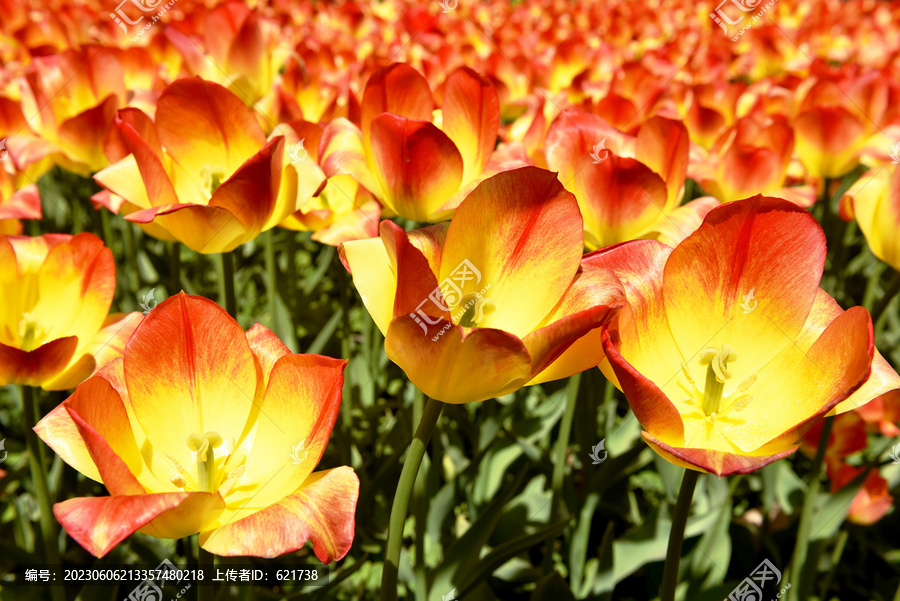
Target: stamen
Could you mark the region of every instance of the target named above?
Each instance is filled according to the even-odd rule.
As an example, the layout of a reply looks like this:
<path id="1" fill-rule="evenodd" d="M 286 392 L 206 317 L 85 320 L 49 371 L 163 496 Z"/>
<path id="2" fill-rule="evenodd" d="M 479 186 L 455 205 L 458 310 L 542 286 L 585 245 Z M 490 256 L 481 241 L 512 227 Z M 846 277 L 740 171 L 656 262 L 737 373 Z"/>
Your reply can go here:
<path id="1" fill-rule="evenodd" d="M 728 362 L 737 360 L 737 355 L 729 345 L 723 344 L 721 350 L 714 347 L 704 349 L 700 357 L 700 364 L 707 366 L 706 380 L 703 395 L 703 409 L 706 416 L 711 416 L 718 412 L 723 397 L 725 381 L 731 379 L 732 375 L 727 368 Z"/>

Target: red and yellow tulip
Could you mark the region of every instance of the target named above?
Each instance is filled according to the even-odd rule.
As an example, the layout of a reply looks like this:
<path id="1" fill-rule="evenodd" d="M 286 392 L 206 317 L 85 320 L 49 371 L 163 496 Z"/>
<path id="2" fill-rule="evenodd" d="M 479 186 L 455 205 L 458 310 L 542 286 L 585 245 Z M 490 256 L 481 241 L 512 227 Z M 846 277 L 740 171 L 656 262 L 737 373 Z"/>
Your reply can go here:
<path id="1" fill-rule="evenodd" d="M 17 384 L 42 387 L 47 390 L 63 390 L 75 387 L 93 372 L 120 355 L 125 342 L 141 321 L 141 313 L 108 314 L 115 288 L 115 266 L 111 251 L 93 234 L 83 233 L 78 235 L 48 234 L 40 237 L 0 236 L 0 284 L 4 297 L 0 314 L 0 385 Z"/>
<path id="2" fill-rule="evenodd" d="M 272 228 L 298 209 L 298 173 L 293 164 L 283 159 L 284 137 L 275 135 L 268 143 L 252 111 L 238 98 L 219 85 L 195 78 L 178 80 L 166 88 L 160 96 L 154 121 L 136 108 L 119 111 L 116 120 L 122 142 L 130 154 L 95 175 L 95 179 L 112 193 L 94 197 L 139 225 L 149 234 L 164 240 L 178 240 L 198 252 L 207 253 L 226 252 Z"/>
<path id="3" fill-rule="evenodd" d="M 639 241 L 619 246 L 607 254 L 610 265 L 619 261 L 618 276 L 625 284 L 629 303 L 603 332 L 604 349 L 610 363 L 604 371 L 618 382 L 642 426 L 644 440 L 662 457 L 682 467 L 724 475 L 749 472 L 796 451 L 798 439 L 822 416 L 831 411 L 840 413 L 860 406 L 884 392 L 900 387 L 900 378 L 874 350 L 871 320 L 866 310 L 858 307 L 843 311 L 819 286 L 825 259 L 825 236 L 813 217 L 791 202 L 761 197 L 726 204 L 710 212 L 698 230 L 673 249 L 654 242 Z"/>
<path id="4" fill-rule="evenodd" d="M 367 84 L 361 105 L 361 129 L 342 118 L 336 119 L 325 130 L 320 151 L 323 168 L 329 176 L 341 173 L 349 174 L 372 193 L 392 213 L 418 221 L 434 222 L 449 218 L 467 193 L 492 170 L 489 165 L 496 142 L 500 116 L 497 96 L 491 83 L 468 68 L 461 68 L 449 76 L 443 87 L 443 103 L 440 111 L 434 111 L 434 100 L 428 83 L 422 75 L 407 64 L 392 64 L 373 75 Z"/>
<path id="5" fill-rule="evenodd" d="M 407 233 L 389 221 L 381 222 L 381 238 L 344 243 L 339 251 L 372 318 L 385 336 L 385 352 L 427 396 L 448 403 L 468 403 L 508 394 L 525 385 L 569 376 L 597 364 L 599 348 L 590 353 L 564 353 L 574 342 L 609 319 L 623 296 L 618 280 L 610 273 L 582 260 L 582 223 L 575 198 L 561 186 L 554 174 L 531 166 L 498 174 L 481 183 L 461 204 L 451 222 Z"/>
<path id="6" fill-rule="evenodd" d="M 679 207 L 687 171 L 690 143 L 684 124 L 661 117 L 653 117 L 641 126 L 635 137 L 623 134 L 595 115 L 580 111 L 571 111 L 559 116 L 548 132 L 545 149 L 548 168 L 558 171 L 560 181 L 575 195 L 584 218 L 585 244 L 591 250 L 639 238 L 658 238 L 661 231 L 667 231 L 666 239 L 681 240 L 697 226 L 705 213 L 711 208 L 710 198 Z"/>
<path id="7" fill-rule="evenodd" d="M 106 486 L 111 496 L 70 499 L 57 504 L 53 512 L 69 534 L 94 556 L 102 556 L 135 531 L 169 539 L 200 533 L 200 546 L 214 554 L 271 557 L 294 551 L 311 540 L 316 556 L 325 563 L 344 557 L 352 543 L 359 480 L 349 466 L 314 472 L 327 444 L 339 410 L 345 361 L 320 356 L 292 354 L 270 331 L 258 324 L 246 332 L 214 302 L 182 293 L 163 302 L 150 313 L 125 348 L 124 355 L 78 387 L 74 394 L 49 414 L 35 428 L 38 435 L 72 467 Z"/>

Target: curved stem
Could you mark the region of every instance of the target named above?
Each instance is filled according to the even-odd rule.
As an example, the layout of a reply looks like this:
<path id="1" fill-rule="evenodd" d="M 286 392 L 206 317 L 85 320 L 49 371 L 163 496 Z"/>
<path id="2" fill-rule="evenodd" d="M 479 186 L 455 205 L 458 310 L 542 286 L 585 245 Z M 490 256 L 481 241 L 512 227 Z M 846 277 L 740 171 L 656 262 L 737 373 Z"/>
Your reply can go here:
<path id="1" fill-rule="evenodd" d="M 219 301 L 221 305 L 224 301 L 224 306 L 226 310 L 232 317 L 236 318 L 236 300 L 234 286 L 234 262 L 232 252 L 223 252 L 219 254 L 220 263 L 219 274 Z"/>
<path id="2" fill-rule="evenodd" d="M 835 417 L 825 417 L 825 419 L 810 474 L 810 480 L 802 508 L 791 566 L 791 577 L 793 583 L 797 583 L 796 587 L 789 588 L 788 599 L 806 599 L 802 592 L 810 590 L 810 584 L 803 574 L 803 567 L 806 562 L 809 539 L 812 527 L 813 512 L 820 489 L 820 478 L 826 450 Z"/>
<path id="3" fill-rule="evenodd" d="M 57 529 L 52 511 L 52 504 L 49 493 L 45 453 L 37 436 L 33 429 L 39 415 L 37 398 L 32 387 L 23 385 L 21 389 L 28 459 L 31 476 L 40 511 L 40 519 L 39 524 L 42 544 L 47 562 L 51 567 L 61 567 L 58 545 Z M 66 593 L 62 587 L 50 586 L 53 601 L 63 601 Z"/>
<path id="4" fill-rule="evenodd" d="M 402 545 L 403 529 L 406 519 L 410 497 L 423 456 L 443 406 L 442 402 L 429 398 L 410 446 L 401 473 L 391 510 L 382 577 L 380 601 L 395 601 L 397 597 L 397 587 L 399 558 Z"/>
<path id="5" fill-rule="evenodd" d="M 674 601 L 678 582 L 678 575 L 686 523 L 690 512 L 691 504 L 696 484 L 699 478 L 700 473 L 693 470 L 685 470 L 673 517 L 663 575 L 661 591 L 661 601 Z"/>

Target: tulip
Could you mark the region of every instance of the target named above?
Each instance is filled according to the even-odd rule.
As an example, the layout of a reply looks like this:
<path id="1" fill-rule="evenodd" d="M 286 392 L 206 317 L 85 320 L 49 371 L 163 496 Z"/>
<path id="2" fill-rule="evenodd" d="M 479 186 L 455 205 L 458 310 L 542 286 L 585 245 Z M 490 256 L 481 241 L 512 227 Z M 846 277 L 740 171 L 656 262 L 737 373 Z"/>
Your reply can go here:
<path id="1" fill-rule="evenodd" d="M 167 87 L 160 96 L 154 121 L 136 108 L 118 112 L 116 124 L 123 140 L 131 154 L 96 174 L 94 178 L 112 194 L 94 196 L 142 227 L 148 234 L 164 240 L 178 240 L 199 253 L 227 252 L 278 224 L 297 209 L 298 170 L 283 159 L 284 141 L 282 136 L 273 137 L 268 143 L 252 111 L 237 97 L 219 85 L 194 78 L 178 80 Z"/>
<path id="2" fill-rule="evenodd" d="M 865 174 L 848 189 L 841 201 L 841 215 L 847 220 L 855 218 L 873 254 L 896 270 L 900 272 L 900 238 L 897 233 L 900 222 L 900 171 L 897 164 L 889 164 Z"/>
<path id="3" fill-rule="evenodd" d="M 181 293 L 157 305 L 135 332 L 121 357 L 77 388 L 74 394 L 37 424 L 36 433 L 73 468 L 106 486 L 111 496 L 69 499 L 54 505 L 54 514 L 69 534 L 93 555 L 101 557 L 136 530 L 161 538 L 179 538 L 200 532 L 199 546 L 213 554 L 271 557 L 297 550 L 309 540 L 317 557 L 325 563 L 344 557 L 352 543 L 359 480 L 349 466 L 314 472 L 327 444 L 339 410 L 345 361 L 320 356 L 292 354 L 269 330 L 258 324 L 246 332 L 213 301 Z"/>
<path id="4" fill-rule="evenodd" d="M 799 111 L 794 121 L 797 155 L 812 177 L 821 179 L 839 177 L 853 170 L 859 164 L 859 155 L 867 145 L 868 140 L 878 136 L 879 130 L 889 116 L 888 86 L 881 72 L 871 71 L 862 75 L 852 73 L 838 72 L 810 78 L 800 90 Z"/>
<path id="5" fill-rule="evenodd" d="M 348 174 L 365 187 L 391 212 L 409 219 L 434 222 L 448 219 L 467 193 L 489 174 L 498 170 L 489 165 L 496 141 L 499 124 L 499 103 L 491 83 L 468 68 L 461 68 L 450 75 L 444 85 L 442 110 L 433 115 L 434 101 L 427 81 L 409 65 L 393 64 L 379 71 L 369 79 L 361 104 L 361 129 L 340 117 L 326 127 L 320 149 L 322 165 L 327 175 Z"/>
<path id="6" fill-rule="evenodd" d="M 563 353 L 574 342 L 609 319 L 621 300 L 622 290 L 609 270 L 597 269 L 582 260 L 582 224 L 576 200 L 551 173 L 531 166 L 498 174 L 481 183 L 460 205 L 452 222 L 407 233 L 389 221 L 382 221 L 379 238 L 344 243 L 339 251 L 372 318 L 384 334 L 386 355 L 403 369 L 412 382 L 430 397 L 448 403 L 470 403 L 508 394 L 527 384 L 566 377 L 597 364 L 599 357 Z"/>
<path id="7" fill-rule="evenodd" d="M 0 236 L 0 283 L 4 292 L 3 308 L 0 312 L 0 385 L 15 384 L 41 387 L 48 391 L 73 388 L 91 374 L 121 354 L 124 343 L 141 321 L 141 313 L 108 314 L 115 288 L 115 264 L 110 250 L 93 234 L 83 233 L 78 235 L 48 234 L 38 237 Z"/>
<path id="8" fill-rule="evenodd" d="M 752 471 L 796 451 L 798 439 L 827 412 L 842 413 L 900 386 L 900 378 L 873 348 L 871 320 L 866 310 L 858 307 L 843 311 L 819 286 L 825 259 L 825 235 L 812 217 L 791 202 L 761 197 L 726 204 L 710 212 L 699 229 L 673 250 L 658 243 L 640 241 L 624 245 L 607 254 L 609 262 L 621 261 L 617 274 L 625 282 L 629 304 L 603 332 L 603 343 L 610 365 L 605 371 L 618 382 L 642 427 L 644 440 L 661 456 L 677 465 L 722 476 Z"/>
<path id="9" fill-rule="evenodd" d="M 827 476 L 831 482 L 831 491 L 835 494 L 863 472 L 864 468 L 850 465 L 844 461 L 847 457 L 865 449 L 867 445 L 867 423 L 874 401 L 861 410 L 840 414 L 835 420 L 828 438 L 824 455 Z M 859 491 L 851 502 L 847 517 L 849 521 L 862 525 L 870 525 L 881 519 L 891 507 L 893 498 L 888 492 L 887 483 L 877 470 L 873 470 L 865 478 Z M 809 457 L 815 456 L 817 447 L 820 443 L 824 423 L 820 421 L 803 436 L 801 450 Z"/>
<path id="10" fill-rule="evenodd" d="M 41 219 L 42 215 L 41 202 L 38 187 L 33 184 L 27 185 L 18 190 L 12 192 L 13 180 L 6 172 L 0 169 L 0 235 L 17 235 L 22 233 L 21 219 Z"/>
<path id="11" fill-rule="evenodd" d="M 661 231 L 666 231 L 666 241 L 683 239 L 697 226 L 702 218 L 716 203 L 706 199 L 678 206 L 682 196 L 687 169 L 690 142 L 684 124 L 661 117 L 655 117 L 643 124 L 635 137 L 623 134 L 595 115 L 578 111 L 573 111 L 562 115 L 553 123 L 548 134 L 545 149 L 548 167 L 559 172 L 559 179 L 576 198 L 584 218 L 585 244 L 591 250 L 639 238 L 658 238 Z"/>
<path id="12" fill-rule="evenodd" d="M 765 194 L 791 200 L 802 206 L 811 206 L 816 200 L 815 190 L 810 186 L 801 188 L 785 186 L 794 147 L 794 135 L 785 118 L 777 115 L 770 118 L 743 117 L 725 131 L 711 148 L 708 158 L 700 165 L 694 177 L 704 189 L 724 203 L 758 194 Z"/>
<path id="13" fill-rule="evenodd" d="M 884 517 L 893 505 L 894 498 L 889 492 L 888 481 L 876 470 L 872 470 L 865 478 L 861 488 L 851 502 L 847 515 L 847 520 L 855 524 L 866 526 L 874 524 Z M 841 469 L 832 480 L 832 493 L 837 492 L 862 473 L 863 468 L 844 464 Z"/>
<path id="14" fill-rule="evenodd" d="M 199 24 L 203 32 L 202 36 L 188 36 L 171 27 L 164 29 L 168 41 L 183 55 L 186 70 L 192 75 L 227 86 L 229 90 L 243 98 L 248 105 L 255 103 L 271 92 L 272 85 L 290 52 L 289 48 L 281 43 L 280 25 L 240 2 L 221 3 L 204 15 Z"/>
<path id="15" fill-rule="evenodd" d="M 323 128 L 316 124 L 299 120 L 277 126 L 275 130 L 284 133 L 288 151 L 284 153 L 285 169 L 290 162 L 297 173 L 297 202 L 300 208 L 279 224 L 283 228 L 299 231 L 313 231 L 312 239 L 335 246 L 346 241 L 377 237 L 381 207 L 369 191 L 348 175 L 340 174 L 327 178 L 318 164 L 318 149 Z"/>
<path id="16" fill-rule="evenodd" d="M 9 139 L 10 150 L 21 170 L 45 160 L 86 176 L 106 166 L 107 160 L 103 152 L 104 137 L 111 125 L 117 108 L 124 106 L 127 98 L 123 66 L 116 54 L 97 47 L 88 46 L 80 50 L 68 50 L 59 54 L 36 57 L 25 74 L 21 100 L 22 112 L 29 117 L 28 127 Z M 31 172 L 32 179 L 36 179 L 40 174 Z"/>

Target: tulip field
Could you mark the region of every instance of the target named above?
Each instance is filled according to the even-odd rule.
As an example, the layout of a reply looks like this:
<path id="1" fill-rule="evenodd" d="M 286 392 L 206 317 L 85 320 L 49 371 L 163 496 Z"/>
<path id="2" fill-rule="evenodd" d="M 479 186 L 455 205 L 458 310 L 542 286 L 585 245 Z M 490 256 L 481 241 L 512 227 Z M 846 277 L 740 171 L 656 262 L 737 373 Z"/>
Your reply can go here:
<path id="1" fill-rule="evenodd" d="M 0 601 L 326 601 L 900 601 L 900 341 L 900 1 L 860 0 L 0 0 Z"/>

